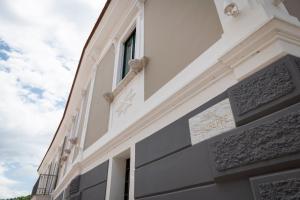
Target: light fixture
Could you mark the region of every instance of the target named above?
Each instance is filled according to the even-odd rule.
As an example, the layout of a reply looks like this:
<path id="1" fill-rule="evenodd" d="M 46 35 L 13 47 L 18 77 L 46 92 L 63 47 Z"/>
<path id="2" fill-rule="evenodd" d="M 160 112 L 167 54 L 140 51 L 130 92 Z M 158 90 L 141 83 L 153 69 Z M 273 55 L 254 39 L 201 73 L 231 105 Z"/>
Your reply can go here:
<path id="1" fill-rule="evenodd" d="M 240 14 L 240 12 L 236 3 L 231 0 L 224 0 L 224 12 L 227 16 L 231 16 L 236 17 Z"/>

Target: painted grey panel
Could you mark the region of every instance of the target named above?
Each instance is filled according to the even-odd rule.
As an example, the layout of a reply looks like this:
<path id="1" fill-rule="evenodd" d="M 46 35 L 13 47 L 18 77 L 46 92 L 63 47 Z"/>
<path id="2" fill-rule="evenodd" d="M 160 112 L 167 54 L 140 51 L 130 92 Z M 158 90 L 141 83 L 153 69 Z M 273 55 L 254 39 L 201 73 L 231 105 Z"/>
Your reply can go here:
<path id="1" fill-rule="evenodd" d="M 82 175 L 81 176 L 80 186 L 81 190 L 103 182 L 106 181 L 107 177 L 108 169 L 108 161 L 105 162 L 91 170 Z"/>
<path id="2" fill-rule="evenodd" d="M 285 200 L 300 199 L 300 168 L 299 169 L 287 171 L 256 177 L 250 179 L 254 195 L 256 200 L 269 200 L 273 199 L 280 200 Z"/>
<path id="3" fill-rule="evenodd" d="M 81 200 L 81 193 L 80 192 L 76 194 L 75 194 L 70 197 L 70 200 Z"/>
<path id="4" fill-rule="evenodd" d="M 74 194 L 78 192 L 80 189 L 80 176 L 75 177 L 71 182 L 70 185 L 70 194 Z"/>
<path id="5" fill-rule="evenodd" d="M 81 199 L 84 200 L 105 200 L 106 188 L 106 182 L 104 182 L 104 183 L 96 185 L 87 189 L 86 189 L 82 192 Z"/>
<path id="6" fill-rule="evenodd" d="M 63 192 L 55 199 L 56 200 L 63 200 Z"/>
<path id="7" fill-rule="evenodd" d="M 270 170 L 277 165 L 281 167 L 290 167 L 288 163 L 295 163 L 291 166 L 299 166 L 300 152 L 300 103 L 299 103 L 283 110 L 249 124 L 215 137 L 211 139 L 210 148 L 211 162 L 216 177 L 224 176 L 229 174 L 240 173 L 248 171 L 253 171 L 253 173 L 259 173 L 261 167 Z"/>
<path id="8" fill-rule="evenodd" d="M 70 185 L 69 185 L 65 188 L 64 193 L 64 197 L 65 199 L 69 199 L 70 195 Z"/>
<path id="9" fill-rule="evenodd" d="M 251 191 L 249 182 L 246 180 L 241 181 L 229 182 L 218 184 L 213 184 L 187 189 L 166 194 L 158 195 L 152 197 L 142 198 L 139 200 L 253 200 L 253 197 Z"/>
<path id="10" fill-rule="evenodd" d="M 137 198 L 141 197 L 174 190 L 194 185 L 208 183 L 213 181 L 213 177 L 210 168 L 208 158 L 207 143 L 203 142 L 191 147 L 183 150 L 179 152 L 164 158 L 142 167 L 135 170 L 135 197 Z"/>
<path id="11" fill-rule="evenodd" d="M 203 111 L 219 102 L 223 100 L 227 97 L 227 93 L 224 92 L 191 112 L 162 129 L 145 139 L 141 141 L 136 144 L 136 162 L 135 164 L 136 168 L 171 154 L 175 152 L 183 149 L 191 145 L 190 133 L 188 120 Z"/>
<path id="12" fill-rule="evenodd" d="M 300 101 L 300 58 L 289 55 L 280 59 L 269 66 L 238 83 L 229 89 L 229 96 L 232 108 L 237 125 L 242 125 L 279 110 L 290 105 Z"/>
<path id="13" fill-rule="evenodd" d="M 136 144 L 136 167 L 138 167 L 152 161 L 171 153 L 188 146 L 191 144 L 189 133 L 189 125 L 187 120 L 177 120 L 177 121 L 160 130 L 146 139 Z"/>

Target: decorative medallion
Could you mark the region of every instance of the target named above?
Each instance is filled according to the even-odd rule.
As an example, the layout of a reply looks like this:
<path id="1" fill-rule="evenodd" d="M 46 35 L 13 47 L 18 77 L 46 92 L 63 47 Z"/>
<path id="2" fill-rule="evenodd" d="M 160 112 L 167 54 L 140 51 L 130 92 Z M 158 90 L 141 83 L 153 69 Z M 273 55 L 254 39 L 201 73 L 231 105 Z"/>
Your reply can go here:
<path id="1" fill-rule="evenodd" d="M 119 104 L 116 110 L 116 111 L 118 114 L 118 116 L 122 116 L 121 115 L 126 113 L 130 106 L 131 107 L 133 103 L 133 100 L 136 94 L 133 90 L 132 88 L 128 93 L 124 98 L 125 99 L 120 99 L 118 103 Z"/>

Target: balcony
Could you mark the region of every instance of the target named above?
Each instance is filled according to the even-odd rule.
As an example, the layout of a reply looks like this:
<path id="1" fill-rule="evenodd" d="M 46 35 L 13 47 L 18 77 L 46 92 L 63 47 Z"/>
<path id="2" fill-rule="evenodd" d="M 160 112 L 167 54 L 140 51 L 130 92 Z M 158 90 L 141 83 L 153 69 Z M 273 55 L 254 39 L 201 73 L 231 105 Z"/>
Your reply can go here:
<path id="1" fill-rule="evenodd" d="M 57 177 L 57 175 L 41 174 L 34 186 L 32 192 L 31 196 L 32 196 L 31 200 L 49 200 L 51 199 L 50 195 L 51 193 L 55 188 Z"/>

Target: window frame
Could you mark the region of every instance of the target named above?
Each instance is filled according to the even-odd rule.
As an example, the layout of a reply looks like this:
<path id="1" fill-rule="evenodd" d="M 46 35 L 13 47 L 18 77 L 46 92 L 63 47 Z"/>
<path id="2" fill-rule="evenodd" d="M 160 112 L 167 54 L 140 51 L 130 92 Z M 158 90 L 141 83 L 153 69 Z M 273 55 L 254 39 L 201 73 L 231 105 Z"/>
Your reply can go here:
<path id="1" fill-rule="evenodd" d="M 111 42 L 113 45 L 115 49 L 115 57 L 114 70 L 113 83 L 112 90 L 113 90 L 118 87 L 120 83 L 124 78 L 122 77 L 124 54 L 124 44 L 130 36 L 134 30 L 135 32 L 135 41 L 134 56 L 135 58 L 139 58 L 144 56 L 144 20 L 143 15 L 144 17 L 144 11 L 143 6 L 138 10 L 136 10 L 136 12 L 133 17 L 124 21 L 124 25 L 120 27 L 116 34 L 112 37 Z"/>
<path id="2" fill-rule="evenodd" d="M 136 55 L 135 51 L 136 47 L 136 28 L 134 28 L 134 29 L 130 34 L 129 36 L 123 44 L 123 46 L 122 51 L 123 49 L 122 55 L 123 53 L 122 60 L 122 64 L 121 77 L 121 81 L 126 76 L 130 69 L 128 62 L 130 59 L 134 59 Z M 131 48 L 131 52 L 128 52 L 127 44 L 132 42 L 133 43 Z M 126 58 L 128 53 L 132 54 L 131 55 L 131 57 L 127 62 Z"/>

